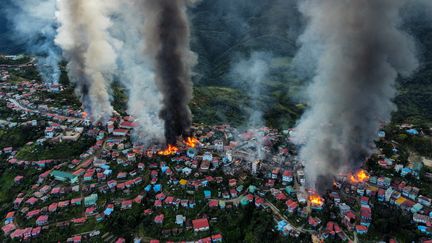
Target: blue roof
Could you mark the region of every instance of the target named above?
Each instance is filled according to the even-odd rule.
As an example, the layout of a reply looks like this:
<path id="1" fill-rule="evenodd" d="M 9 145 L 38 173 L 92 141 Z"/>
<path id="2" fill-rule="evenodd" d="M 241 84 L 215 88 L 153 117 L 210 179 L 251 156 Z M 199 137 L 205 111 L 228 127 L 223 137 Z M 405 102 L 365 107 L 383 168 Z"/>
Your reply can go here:
<path id="1" fill-rule="evenodd" d="M 410 129 L 406 131 L 408 134 L 413 135 L 417 135 L 420 133 L 415 129 Z"/>
<path id="2" fill-rule="evenodd" d="M 153 186 L 153 190 L 156 192 L 160 192 L 162 188 L 163 187 L 159 184 L 157 184 Z"/>
<path id="3" fill-rule="evenodd" d="M 165 173 L 169 167 L 167 166 L 162 166 L 161 169 L 162 173 Z"/>
<path id="4" fill-rule="evenodd" d="M 151 185 L 147 185 L 145 188 L 145 191 L 149 192 L 151 190 L 152 186 Z"/>
<path id="5" fill-rule="evenodd" d="M 285 220 L 281 220 L 280 222 L 279 220 L 277 227 L 279 231 L 283 231 L 283 228 L 288 224 Z"/>
<path id="6" fill-rule="evenodd" d="M 114 210 L 111 208 L 107 208 L 104 210 L 104 214 L 106 215 L 110 215 Z"/>

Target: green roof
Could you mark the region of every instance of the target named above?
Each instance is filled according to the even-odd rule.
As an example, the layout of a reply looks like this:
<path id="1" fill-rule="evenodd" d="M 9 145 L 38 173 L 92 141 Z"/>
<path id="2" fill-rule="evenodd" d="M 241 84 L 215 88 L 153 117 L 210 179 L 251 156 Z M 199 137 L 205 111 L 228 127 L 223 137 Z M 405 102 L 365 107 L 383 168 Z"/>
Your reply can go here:
<path id="1" fill-rule="evenodd" d="M 57 170 L 55 170 L 50 173 L 52 177 L 53 176 L 56 177 L 63 178 L 67 179 L 72 180 L 76 178 L 76 176 L 71 173 Z"/>
<path id="2" fill-rule="evenodd" d="M 98 195 L 96 194 L 92 194 L 89 196 L 85 197 L 84 202 L 85 205 L 87 206 L 91 205 L 95 205 L 98 199 Z"/>

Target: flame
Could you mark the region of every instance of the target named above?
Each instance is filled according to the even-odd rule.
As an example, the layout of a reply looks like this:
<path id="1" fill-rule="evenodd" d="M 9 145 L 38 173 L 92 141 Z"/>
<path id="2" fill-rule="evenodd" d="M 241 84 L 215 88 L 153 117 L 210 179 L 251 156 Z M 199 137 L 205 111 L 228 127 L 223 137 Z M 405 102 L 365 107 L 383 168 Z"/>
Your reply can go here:
<path id="1" fill-rule="evenodd" d="M 324 203 L 324 199 L 317 194 L 313 194 L 309 196 L 309 201 L 311 202 L 312 206 L 322 206 Z"/>
<path id="2" fill-rule="evenodd" d="M 349 178 L 352 183 L 362 183 L 369 180 L 369 176 L 370 177 L 365 170 L 360 170 L 354 174 L 351 174 Z"/>
<path id="3" fill-rule="evenodd" d="M 191 148 L 195 148 L 199 143 L 199 140 L 193 137 L 189 137 L 184 141 L 187 146 Z"/>
<path id="4" fill-rule="evenodd" d="M 313 207 L 314 206 L 322 206 L 324 203 L 324 199 L 317 194 L 312 194 L 309 196 L 309 200 Z"/>
<path id="5" fill-rule="evenodd" d="M 83 119 L 87 118 L 88 114 L 87 112 L 82 112 L 82 117 Z"/>
<path id="6" fill-rule="evenodd" d="M 158 151 L 158 155 L 167 156 L 173 155 L 179 151 L 179 150 L 176 146 L 172 145 L 168 145 L 168 147 L 164 150 Z"/>

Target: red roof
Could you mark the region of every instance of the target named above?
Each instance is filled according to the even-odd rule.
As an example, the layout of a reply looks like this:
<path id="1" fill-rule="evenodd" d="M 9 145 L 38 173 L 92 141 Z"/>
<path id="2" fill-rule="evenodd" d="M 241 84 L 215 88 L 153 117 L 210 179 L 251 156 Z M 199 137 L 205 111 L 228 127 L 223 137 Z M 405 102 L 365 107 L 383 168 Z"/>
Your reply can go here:
<path id="1" fill-rule="evenodd" d="M 3 225 L 2 230 L 4 233 L 5 234 L 7 235 L 8 234 L 17 228 L 16 227 L 14 224 L 9 224 L 4 226 Z"/>
<path id="2" fill-rule="evenodd" d="M 75 199 L 71 199 L 71 203 L 73 204 L 78 203 L 82 201 L 82 198 L 73 198 Z"/>
<path id="3" fill-rule="evenodd" d="M 201 219 L 196 219 L 192 221 L 193 226 L 195 230 L 199 230 L 204 228 L 208 228 L 209 227 L 209 223 L 207 218 L 203 218 Z"/>
<path id="4" fill-rule="evenodd" d="M 359 231 L 367 231 L 368 229 L 366 226 L 362 225 L 356 225 L 356 230 Z"/>
<path id="5" fill-rule="evenodd" d="M 288 177 L 292 177 L 293 176 L 293 172 L 289 170 L 285 170 L 283 174 L 283 176 Z"/>
<path id="6" fill-rule="evenodd" d="M 209 203 L 209 207 L 218 207 L 219 203 L 218 200 L 211 200 Z"/>
<path id="7" fill-rule="evenodd" d="M 136 127 L 136 124 L 133 122 L 127 121 L 123 121 L 125 122 L 120 123 L 120 127 L 123 128 L 131 128 Z"/>
<path id="8" fill-rule="evenodd" d="M 48 216 L 46 215 L 42 215 L 38 217 L 36 221 L 39 222 L 44 222 L 48 221 Z"/>
<path id="9" fill-rule="evenodd" d="M 5 218 L 8 219 L 9 218 L 13 218 L 15 214 L 15 212 L 13 211 L 9 212 L 8 212 Z"/>
<path id="10" fill-rule="evenodd" d="M 164 219 L 164 214 L 159 214 L 161 215 L 157 215 L 154 219 L 155 222 L 158 223 L 162 223 Z"/>
<path id="11" fill-rule="evenodd" d="M 40 214 L 40 209 L 36 209 L 36 210 L 29 211 L 26 215 L 27 218 L 30 218 Z"/>
<path id="12" fill-rule="evenodd" d="M 71 220 L 72 223 L 81 224 L 81 223 L 85 223 L 87 219 L 86 217 L 82 217 L 80 218 L 75 218 Z"/>
<path id="13" fill-rule="evenodd" d="M 129 131 L 126 129 L 116 129 L 112 132 L 115 133 L 121 134 L 125 134 Z"/>
<path id="14" fill-rule="evenodd" d="M 348 211 L 345 215 L 347 218 L 351 220 L 351 219 L 355 219 L 355 215 L 352 211 Z"/>
<path id="15" fill-rule="evenodd" d="M 224 237 L 221 236 L 223 235 L 219 233 L 220 234 L 217 234 L 210 237 L 214 240 L 220 240 Z"/>
<path id="16" fill-rule="evenodd" d="M 124 238 L 118 238 L 116 241 L 116 243 L 125 243 L 126 242 Z"/>
<path id="17" fill-rule="evenodd" d="M 280 193 L 276 196 L 276 200 L 277 199 L 282 201 L 287 199 L 287 198 L 284 193 Z"/>

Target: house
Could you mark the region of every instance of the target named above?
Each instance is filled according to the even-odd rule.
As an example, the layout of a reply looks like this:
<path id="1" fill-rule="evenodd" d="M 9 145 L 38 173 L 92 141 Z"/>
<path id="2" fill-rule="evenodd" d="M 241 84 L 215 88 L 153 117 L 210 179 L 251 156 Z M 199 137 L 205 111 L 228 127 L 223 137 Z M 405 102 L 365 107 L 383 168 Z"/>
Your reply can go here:
<path id="1" fill-rule="evenodd" d="M 14 179 L 14 183 L 19 184 L 20 184 L 24 177 L 22 176 L 16 176 Z"/>
<path id="2" fill-rule="evenodd" d="M 80 243 L 82 239 L 82 236 L 81 235 L 77 235 L 75 236 L 74 236 L 70 238 L 67 239 L 67 243 Z"/>
<path id="3" fill-rule="evenodd" d="M 113 135 L 116 136 L 126 136 L 128 132 L 128 130 L 126 129 L 116 129 L 113 131 Z"/>
<path id="4" fill-rule="evenodd" d="M 362 205 L 360 210 L 361 224 L 362 225 L 369 227 L 370 224 L 372 220 L 372 213 L 371 208 L 367 205 Z"/>
<path id="5" fill-rule="evenodd" d="M 212 208 L 217 208 L 219 204 L 219 201 L 217 200 L 210 200 L 209 203 L 209 207 Z"/>
<path id="6" fill-rule="evenodd" d="M 164 218 L 164 214 L 160 214 L 158 215 L 154 218 L 154 222 L 157 224 L 163 224 Z"/>
<path id="7" fill-rule="evenodd" d="M 98 199 L 98 195 L 96 194 L 92 194 L 89 196 L 84 198 L 84 203 L 85 207 L 92 206 L 92 205 L 96 205 L 96 203 Z"/>
<path id="8" fill-rule="evenodd" d="M 420 195 L 417 199 L 418 203 L 422 204 L 424 206 L 429 207 L 431 206 L 432 200 L 429 198 L 422 195 Z"/>
<path id="9" fill-rule="evenodd" d="M 55 131 L 54 127 L 47 127 L 45 130 L 45 138 L 48 139 L 53 138 L 55 134 Z"/>
<path id="10" fill-rule="evenodd" d="M 354 211 L 349 210 L 349 211 L 345 213 L 343 218 L 342 221 L 342 222 L 348 229 L 353 230 L 354 228 L 356 216 L 355 215 L 353 212 Z"/>
<path id="11" fill-rule="evenodd" d="M 207 218 L 204 218 L 200 219 L 196 219 L 192 221 L 193 227 L 195 232 L 198 232 L 205 231 L 209 230 L 209 223 Z"/>
<path id="12" fill-rule="evenodd" d="M 89 216 L 92 215 L 96 213 L 96 207 L 93 206 L 91 207 L 86 208 L 85 213 L 88 217 Z"/>
<path id="13" fill-rule="evenodd" d="M 47 224 L 48 222 L 48 215 L 42 215 L 38 217 L 36 221 L 36 223 L 38 226 L 42 226 Z"/>
<path id="14" fill-rule="evenodd" d="M 218 242 L 222 242 L 223 239 L 222 234 L 218 233 L 220 234 L 212 235 L 212 237 L 211 235 L 212 243 Z"/>
<path id="15" fill-rule="evenodd" d="M 186 217 L 182 215 L 176 215 L 176 224 L 179 225 L 183 226 L 184 223 L 186 219 Z"/>
<path id="16" fill-rule="evenodd" d="M 48 211 L 51 213 L 57 211 L 58 205 L 58 203 L 54 203 L 56 202 L 53 203 L 48 206 Z"/>
<path id="17" fill-rule="evenodd" d="M 280 172 L 280 168 L 274 168 L 271 173 L 271 178 L 273 179 L 277 179 Z"/>
<path id="18" fill-rule="evenodd" d="M 122 210 L 127 209 L 131 209 L 132 207 L 132 202 L 134 201 L 130 200 L 123 200 L 121 204 L 121 208 Z"/>
<path id="19" fill-rule="evenodd" d="M 74 205 L 81 205 L 82 199 L 83 198 L 73 198 L 75 199 L 71 199 L 71 204 Z"/>
<path id="20" fill-rule="evenodd" d="M 286 204 L 288 208 L 289 209 L 287 209 L 289 213 L 293 213 L 297 210 L 298 206 L 298 203 L 290 199 L 287 202 L 286 200 Z"/>
<path id="21" fill-rule="evenodd" d="M 78 182 L 78 176 L 67 172 L 56 170 L 55 170 L 50 173 L 51 177 L 52 176 L 57 180 L 63 182 L 68 182 L 72 184 Z"/>
<path id="22" fill-rule="evenodd" d="M 124 121 L 120 123 L 119 126 L 120 128 L 127 129 L 132 129 L 137 126 L 136 125 L 134 122 L 128 121 Z"/>
<path id="23" fill-rule="evenodd" d="M 425 224 L 429 222 L 430 222 L 430 218 L 428 216 L 419 214 L 418 213 L 414 213 L 413 216 L 413 221 L 416 223 Z"/>
<path id="24" fill-rule="evenodd" d="M 316 218 L 309 216 L 308 219 L 308 224 L 312 226 L 314 228 L 316 228 L 321 222 L 322 221 L 318 218 Z"/>
<path id="25" fill-rule="evenodd" d="M 4 226 L 3 225 L 2 230 L 5 236 L 7 236 L 16 229 L 16 228 L 15 224 L 8 224 Z"/>
<path id="26" fill-rule="evenodd" d="M 40 209 L 37 209 L 27 212 L 26 217 L 28 219 L 32 218 L 39 215 L 41 211 Z"/>
<path id="27" fill-rule="evenodd" d="M 39 200 L 37 198 L 33 197 L 29 198 L 26 202 L 26 204 L 32 205 L 32 206 Z"/>
<path id="28" fill-rule="evenodd" d="M 39 236 L 41 232 L 41 227 L 39 226 L 34 228 L 33 228 L 31 232 L 31 236 L 34 238 Z"/>
<path id="29" fill-rule="evenodd" d="M 356 225 L 356 232 L 359 234 L 366 234 L 368 230 L 368 227 L 367 227 L 363 225 Z"/>
<path id="30" fill-rule="evenodd" d="M 255 206 L 257 207 L 259 207 L 263 206 L 263 205 L 265 201 L 264 199 L 258 196 L 255 196 Z"/>
<path id="31" fill-rule="evenodd" d="M 71 222 L 75 224 L 83 224 L 87 221 L 87 217 L 80 217 L 82 218 L 77 218 L 71 219 Z"/>
<path id="32" fill-rule="evenodd" d="M 282 182 L 287 184 L 293 182 L 293 172 L 290 170 L 285 170 L 282 175 Z"/>
<path id="33" fill-rule="evenodd" d="M 234 189 L 230 189 L 230 194 L 232 198 L 236 198 L 238 195 L 236 190 Z"/>

